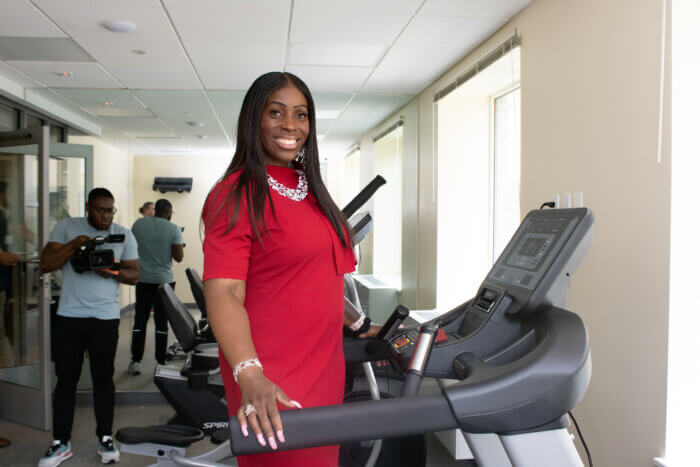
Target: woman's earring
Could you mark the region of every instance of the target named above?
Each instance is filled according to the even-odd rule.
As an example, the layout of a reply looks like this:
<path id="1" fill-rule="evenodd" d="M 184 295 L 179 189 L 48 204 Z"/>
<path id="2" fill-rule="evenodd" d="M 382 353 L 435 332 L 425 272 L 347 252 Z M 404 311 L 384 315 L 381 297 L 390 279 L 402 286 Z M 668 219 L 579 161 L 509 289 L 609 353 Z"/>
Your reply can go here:
<path id="1" fill-rule="evenodd" d="M 305 156 L 306 150 L 305 152 L 305 147 L 302 147 L 300 151 L 297 154 L 294 160 L 298 163 L 301 164 L 303 164 Z"/>

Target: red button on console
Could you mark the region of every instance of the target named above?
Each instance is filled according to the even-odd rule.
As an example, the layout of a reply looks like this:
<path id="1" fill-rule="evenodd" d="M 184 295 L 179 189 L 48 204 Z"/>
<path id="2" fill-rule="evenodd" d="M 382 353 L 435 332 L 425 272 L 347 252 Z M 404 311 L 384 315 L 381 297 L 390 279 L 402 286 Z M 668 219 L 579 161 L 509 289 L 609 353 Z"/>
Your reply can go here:
<path id="1" fill-rule="evenodd" d="M 436 343 L 442 342 L 448 340 L 448 338 L 444 331 L 442 329 L 438 329 L 438 331 L 435 340 Z"/>
<path id="2" fill-rule="evenodd" d="M 395 341 L 394 346 L 397 348 L 399 348 L 409 343 L 410 341 L 405 337 L 401 337 Z"/>

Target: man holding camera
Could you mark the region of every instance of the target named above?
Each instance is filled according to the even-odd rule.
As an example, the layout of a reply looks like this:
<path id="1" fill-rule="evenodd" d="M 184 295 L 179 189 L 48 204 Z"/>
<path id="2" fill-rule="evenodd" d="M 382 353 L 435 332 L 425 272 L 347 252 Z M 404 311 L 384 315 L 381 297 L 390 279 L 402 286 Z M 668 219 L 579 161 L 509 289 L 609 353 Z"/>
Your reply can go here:
<path id="1" fill-rule="evenodd" d="M 168 322 L 158 292 L 158 287 L 163 284 L 170 284 L 174 289 L 175 283 L 172 268 L 172 260 L 182 262 L 184 255 L 184 245 L 180 227 L 170 221 L 172 214 L 172 205 L 167 199 L 158 199 L 155 204 L 155 216 L 139 218 L 133 225 L 132 231 L 137 240 L 141 273 L 136 289 L 136 306 L 131 348 L 132 358 L 129 368 L 129 375 L 140 375 L 140 363 L 143 357 L 146 334 L 146 328 L 151 309 L 154 309 L 155 333 L 155 357 L 158 364 L 165 364 L 166 358 L 168 334 Z"/>
<path id="2" fill-rule="evenodd" d="M 89 193 L 86 205 L 87 217 L 62 219 L 56 226 L 41 254 L 41 272 L 46 273 L 61 269 L 63 276 L 62 289 L 52 339 L 52 351 L 57 379 L 53 402 L 53 433 L 55 440 L 39 463 L 39 467 L 54 467 L 72 456 L 70 441 L 74 414 L 76 391 L 85 352 L 88 352 L 93 389 L 94 412 L 97 424 L 98 450 L 103 463 L 119 462 L 119 453 L 111 437 L 115 398 L 113 377 L 120 316 L 120 305 L 118 300 L 119 284 L 135 285 L 139 277 L 139 266 L 136 240 L 128 229 L 112 222 L 115 212 L 113 195 L 106 188 L 95 188 Z M 79 273 L 71 261 L 86 243 L 95 237 L 107 237 L 111 235 L 123 235 L 123 242 L 98 245 L 95 250 L 113 250 L 114 262 L 122 266 L 117 270 L 89 268 Z"/>

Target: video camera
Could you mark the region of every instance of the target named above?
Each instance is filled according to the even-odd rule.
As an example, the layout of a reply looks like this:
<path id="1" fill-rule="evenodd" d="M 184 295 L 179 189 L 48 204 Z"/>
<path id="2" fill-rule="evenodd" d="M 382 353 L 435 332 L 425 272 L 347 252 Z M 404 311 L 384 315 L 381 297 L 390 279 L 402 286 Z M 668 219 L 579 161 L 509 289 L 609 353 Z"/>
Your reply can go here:
<path id="1" fill-rule="evenodd" d="M 78 250 L 70 260 L 72 266 L 76 273 L 82 274 L 83 272 L 91 270 L 104 269 L 118 270 L 121 264 L 115 263 L 114 256 L 114 251 L 110 249 L 95 249 L 99 245 L 114 243 L 123 243 L 125 239 L 125 234 L 114 234 L 106 237 L 98 236 L 85 242 Z"/>

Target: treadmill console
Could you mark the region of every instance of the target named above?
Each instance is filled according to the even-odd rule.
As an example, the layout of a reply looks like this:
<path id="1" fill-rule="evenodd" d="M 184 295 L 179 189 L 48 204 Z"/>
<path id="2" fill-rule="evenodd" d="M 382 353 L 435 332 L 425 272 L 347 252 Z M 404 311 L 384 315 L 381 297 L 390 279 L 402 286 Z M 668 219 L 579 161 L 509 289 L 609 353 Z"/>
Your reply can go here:
<path id="1" fill-rule="evenodd" d="M 441 322 L 441 337 L 436 339 L 426 376 L 448 377 L 457 350 L 453 352 L 449 349 L 464 349 L 464 340 L 471 341 L 470 351 L 479 356 L 485 356 L 521 334 L 521 321 L 544 307 L 564 307 L 568 294 L 569 280 L 593 242 L 593 215 L 587 208 L 532 210 L 525 218 L 512 238 L 479 287 L 474 298 L 438 318 Z M 416 342 L 419 328 L 413 327 L 404 330 L 390 339 L 389 343 L 392 354 L 404 367 L 408 364 Z M 489 331 L 481 332 L 486 327 Z"/>

